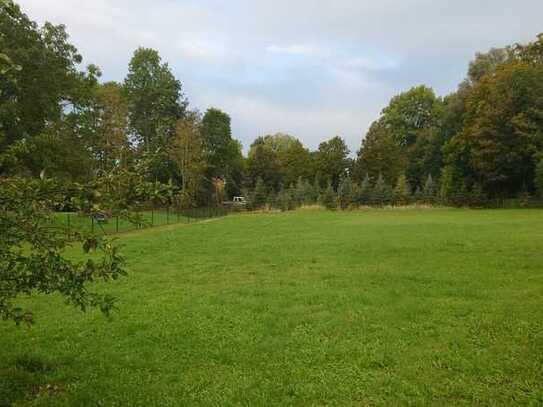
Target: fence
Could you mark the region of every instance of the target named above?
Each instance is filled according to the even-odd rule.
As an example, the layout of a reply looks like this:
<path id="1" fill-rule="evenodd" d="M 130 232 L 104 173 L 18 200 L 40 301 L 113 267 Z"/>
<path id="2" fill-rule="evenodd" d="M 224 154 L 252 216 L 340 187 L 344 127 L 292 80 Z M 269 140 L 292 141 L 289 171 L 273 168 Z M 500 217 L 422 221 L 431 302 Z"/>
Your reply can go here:
<path id="1" fill-rule="evenodd" d="M 133 211 L 142 219 L 141 224 L 135 224 L 124 218 L 117 216 L 94 216 L 70 212 L 60 212 L 55 214 L 55 222 L 81 231 L 86 231 L 94 233 L 114 234 L 152 227 L 183 223 L 188 224 L 227 215 L 229 211 L 225 208 L 219 207 L 211 207 L 207 208 L 198 208 L 179 210 L 175 208 L 164 208 Z"/>

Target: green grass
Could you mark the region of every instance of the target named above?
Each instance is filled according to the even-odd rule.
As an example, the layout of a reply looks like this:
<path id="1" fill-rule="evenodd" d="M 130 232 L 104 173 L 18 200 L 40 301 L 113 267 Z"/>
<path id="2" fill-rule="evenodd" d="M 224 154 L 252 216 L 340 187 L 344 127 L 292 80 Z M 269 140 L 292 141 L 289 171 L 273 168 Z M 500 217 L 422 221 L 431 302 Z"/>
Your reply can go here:
<path id="1" fill-rule="evenodd" d="M 120 297 L 120 312 L 108 320 L 96 312 L 82 314 L 66 306 L 56 297 L 36 297 L 25 302 L 35 308 L 37 323 L 31 330 L 0 323 L 0 397 L 22 406 L 186 406 L 283 406 L 498 405 L 543 405 L 543 210 L 460 210 L 438 209 L 434 210 L 373 210 L 345 213 L 317 211 L 281 214 L 235 215 L 207 222 L 150 229 L 122 236 L 124 252 L 129 261 L 130 277 L 99 288 Z"/>

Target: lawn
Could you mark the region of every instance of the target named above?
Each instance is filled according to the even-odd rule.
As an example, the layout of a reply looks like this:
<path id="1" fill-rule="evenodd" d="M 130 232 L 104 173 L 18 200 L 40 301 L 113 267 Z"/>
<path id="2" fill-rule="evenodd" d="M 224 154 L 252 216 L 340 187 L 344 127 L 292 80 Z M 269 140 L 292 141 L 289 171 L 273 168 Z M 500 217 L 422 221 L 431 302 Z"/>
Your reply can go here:
<path id="1" fill-rule="evenodd" d="M 99 288 L 120 297 L 120 311 L 108 320 L 97 312 L 80 313 L 64 305 L 58 297 L 37 297 L 24 301 L 35 309 L 37 323 L 31 330 L 0 322 L 0 405 L 77 406 L 314 406 L 467 405 L 543 405 L 543 210 L 494 210 L 412 209 L 345 212 L 305 211 L 281 214 L 241 214 L 199 223 L 166 226 L 120 235 L 130 272 L 129 277 Z"/>

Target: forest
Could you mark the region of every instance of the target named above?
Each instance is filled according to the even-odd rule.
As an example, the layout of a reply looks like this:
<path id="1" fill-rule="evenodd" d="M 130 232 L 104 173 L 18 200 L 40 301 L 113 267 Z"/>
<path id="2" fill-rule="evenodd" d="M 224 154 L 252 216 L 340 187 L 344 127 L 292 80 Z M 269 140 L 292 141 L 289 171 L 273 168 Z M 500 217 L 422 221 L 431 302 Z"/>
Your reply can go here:
<path id="1" fill-rule="evenodd" d="M 213 205 L 240 195 L 246 196 L 252 208 L 269 206 L 287 209 L 304 204 L 320 203 L 329 208 L 421 202 L 458 206 L 489 206 L 509 200 L 525 204 L 543 195 L 543 33 L 527 44 L 515 44 L 477 54 L 467 69 L 467 76 L 452 95 L 439 96 L 427 85 L 416 86 L 392 98 L 361 139 L 361 148 L 352 153 L 339 135 L 322 142 L 315 151 L 310 151 L 299 139 L 286 133 L 272 134 L 256 138 L 244 156 L 241 144 L 232 133 L 230 115 L 216 106 L 201 112 L 191 106 L 181 83 L 156 49 L 142 48 L 135 49 L 123 82 L 102 82 L 100 67 L 86 64 L 80 52 L 71 44 L 66 26 L 46 23 L 41 27 L 26 15 L 16 3 L 3 0 L 0 12 L 0 175 L 5 178 L 19 177 L 24 179 L 51 178 L 73 193 L 106 177 L 122 176 L 131 180 L 123 193 L 127 196 L 146 183 L 153 189 L 168 189 L 170 202 L 183 207 L 197 207 Z"/>

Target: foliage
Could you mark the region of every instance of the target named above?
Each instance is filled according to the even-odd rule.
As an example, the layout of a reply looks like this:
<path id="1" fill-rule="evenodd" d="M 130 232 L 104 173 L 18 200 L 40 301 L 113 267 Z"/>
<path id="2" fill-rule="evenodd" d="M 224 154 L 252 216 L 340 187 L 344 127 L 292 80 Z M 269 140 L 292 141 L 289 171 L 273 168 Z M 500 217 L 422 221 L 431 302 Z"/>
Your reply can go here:
<path id="1" fill-rule="evenodd" d="M 336 209 L 337 207 L 337 195 L 333 187 L 331 182 L 329 182 L 327 186 L 322 193 L 322 194 L 320 198 L 320 203 L 327 209 Z"/>
<path id="2" fill-rule="evenodd" d="M 319 180 L 321 186 L 329 181 L 334 189 L 336 190 L 342 177 L 346 175 L 351 165 L 351 163 L 348 156 L 350 152 L 344 140 L 341 137 L 337 136 L 329 140 L 320 144 L 315 155 L 315 166 L 317 173 L 321 173 L 321 180 Z"/>
<path id="3" fill-rule="evenodd" d="M 177 121 L 184 115 L 187 103 L 182 92 L 182 85 L 173 75 L 167 63 L 163 63 L 157 51 L 149 48 L 138 48 L 134 53 L 129 65 L 128 74 L 124 82 L 124 91 L 129 110 L 129 121 L 131 129 L 140 145 L 141 149 L 148 153 L 155 152 L 160 148 L 164 148 L 173 132 Z"/>
<path id="4" fill-rule="evenodd" d="M 436 183 L 435 183 L 431 174 L 430 173 L 426 179 L 423 190 L 422 189 L 423 198 L 425 202 L 430 204 L 434 203 L 436 196 Z"/>
<path id="5" fill-rule="evenodd" d="M 295 203 L 292 195 L 292 191 L 287 188 L 281 188 L 278 194 L 277 193 L 276 203 L 277 207 L 282 211 L 288 211 L 294 209 L 295 205 Z"/>
<path id="6" fill-rule="evenodd" d="M 347 209 L 354 202 L 353 187 L 353 183 L 350 177 L 346 175 L 341 181 L 338 188 L 338 196 L 337 198 L 339 207 L 343 210 Z"/>
<path id="7" fill-rule="evenodd" d="M 408 204 L 411 198 L 411 188 L 407 180 L 406 176 L 402 174 L 399 177 L 393 192 L 394 196 L 394 200 L 396 204 L 403 205 Z"/>
<path id="8" fill-rule="evenodd" d="M 252 205 L 254 209 L 259 209 L 263 207 L 266 203 L 267 197 L 267 189 L 262 179 L 258 177 L 253 193 L 252 201 Z"/>
<path id="9" fill-rule="evenodd" d="M 392 190 L 389 184 L 387 183 L 382 175 L 379 175 L 375 184 L 372 191 L 371 198 L 371 202 L 375 205 L 383 206 L 390 203 L 392 199 Z"/>
<path id="10" fill-rule="evenodd" d="M 169 151 L 172 159 L 176 164 L 179 169 L 181 182 L 181 200 L 180 205 L 184 208 L 196 207 L 202 201 L 201 197 L 202 185 L 204 180 L 207 162 L 206 163 L 203 139 L 201 133 L 200 116 L 195 112 L 188 112 L 185 118 L 177 121 L 175 134 L 171 142 Z"/>
<path id="11" fill-rule="evenodd" d="M 97 280 L 108 281 L 127 274 L 123 267 L 124 261 L 117 248 L 106 237 L 78 232 L 55 225 L 50 214 L 53 209 L 65 203 L 65 192 L 58 183 L 50 179 L 33 180 L 18 178 L 0 179 L 0 228 L 2 232 L 0 240 L 0 317 L 5 320 L 12 320 L 18 324 L 22 322 L 33 323 L 32 312 L 16 305 L 16 300 L 23 295 L 29 295 L 36 292 L 46 294 L 59 293 L 70 303 L 84 311 L 91 307 L 97 307 L 107 315 L 114 307 L 114 298 L 109 295 L 89 291 L 88 284 Z M 85 261 L 73 261 L 64 256 L 64 250 L 75 242 L 80 243 L 86 254 L 97 252 L 100 256 L 87 257 Z"/>
<path id="12" fill-rule="evenodd" d="M 535 174 L 535 182 L 537 191 L 542 199 L 543 197 L 543 154 L 539 159 L 537 163 Z"/>

